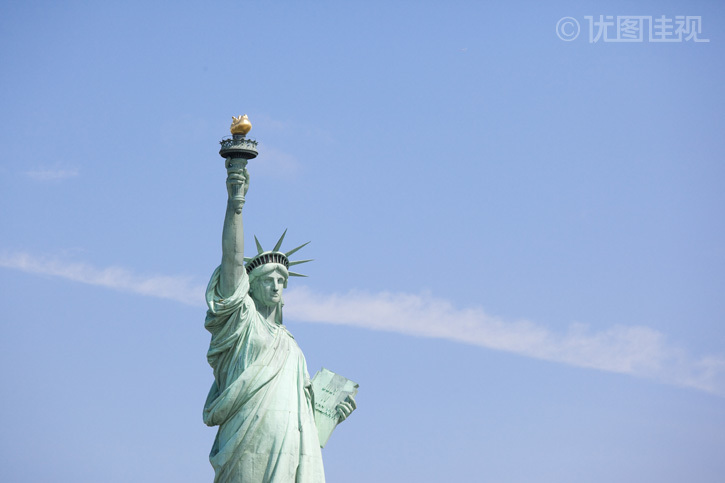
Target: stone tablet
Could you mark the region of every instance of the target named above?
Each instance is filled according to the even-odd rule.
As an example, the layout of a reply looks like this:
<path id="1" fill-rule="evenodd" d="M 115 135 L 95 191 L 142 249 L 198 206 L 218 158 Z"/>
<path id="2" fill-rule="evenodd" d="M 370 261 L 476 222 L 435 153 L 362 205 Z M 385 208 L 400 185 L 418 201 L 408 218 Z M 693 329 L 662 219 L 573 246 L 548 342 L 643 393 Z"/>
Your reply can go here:
<path id="1" fill-rule="evenodd" d="M 342 376 L 322 367 L 321 370 L 317 372 L 312 380 L 312 384 L 314 396 L 314 416 L 320 444 L 320 447 L 324 447 L 338 423 L 340 415 L 337 409 L 338 405 L 346 400 L 350 396 L 355 396 L 358 391 L 358 384 Z"/>

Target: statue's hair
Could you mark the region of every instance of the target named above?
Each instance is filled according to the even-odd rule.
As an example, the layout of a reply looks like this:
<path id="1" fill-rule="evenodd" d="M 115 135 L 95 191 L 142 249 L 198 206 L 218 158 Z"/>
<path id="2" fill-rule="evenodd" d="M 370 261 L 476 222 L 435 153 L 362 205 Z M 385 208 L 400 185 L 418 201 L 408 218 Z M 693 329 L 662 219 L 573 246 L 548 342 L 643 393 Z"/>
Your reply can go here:
<path id="1" fill-rule="evenodd" d="M 285 279 L 284 288 L 287 288 L 287 282 L 289 278 L 289 271 L 284 265 L 276 263 L 268 263 L 255 268 L 249 274 L 249 279 L 250 287 L 252 287 L 255 281 L 256 281 L 261 277 L 269 274 L 275 271 L 279 271 L 283 275 Z"/>

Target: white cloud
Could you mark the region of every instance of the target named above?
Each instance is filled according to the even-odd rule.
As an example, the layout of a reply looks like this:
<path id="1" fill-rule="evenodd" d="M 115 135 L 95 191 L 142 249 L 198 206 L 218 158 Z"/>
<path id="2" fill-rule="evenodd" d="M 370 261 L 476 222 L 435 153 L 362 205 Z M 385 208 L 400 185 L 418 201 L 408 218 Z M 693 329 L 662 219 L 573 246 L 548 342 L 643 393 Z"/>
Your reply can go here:
<path id="1" fill-rule="evenodd" d="M 158 275 L 154 276 L 143 276 L 137 275 L 126 269 L 118 267 L 111 267 L 99 269 L 84 263 L 67 262 L 47 257 L 38 257 L 25 253 L 10 254 L 0 255 L 0 266 L 16 269 L 26 272 L 55 276 L 87 284 L 101 286 L 121 291 L 174 300 L 188 305 L 203 306 L 204 300 L 205 286 L 192 284 L 191 277 Z"/>
<path id="2" fill-rule="evenodd" d="M 70 178 L 77 177 L 80 172 L 76 169 L 39 169 L 25 172 L 26 175 L 31 178 L 40 181 L 58 181 Z"/>
<path id="3" fill-rule="evenodd" d="M 286 316 L 299 321 L 331 323 L 426 337 L 446 339 L 549 361 L 559 362 L 575 366 L 656 379 L 667 383 L 691 387 L 725 396 L 725 357 L 690 358 L 684 351 L 669 344 L 662 333 L 647 327 L 616 325 L 603 331 L 591 331 L 583 324 L 574 324 L 564 333 L 557 333 L 531 321 L 506 321 L 488 314 L 479 308 L 459 309 L 444 300 L 427 295 L 353 292 L 342 295 L 321 295 L 303 288 L 293 290 L 286 294 Z"/>
<path id="4" fill-rule="evenodd" d="M 725 356 L 694 358 L 668 342 L 663 334 L 648 327 L 615 325 L 605 330 L 593 331 L 583 324 L 573 324 L 566 332 L 558 333 L 530 321 L 507 321 L 488 314 L 479 308 L 456 308 L 448 301 L 424 294 L 350 292 L 346 294 L 319 294 L 305 288 L 296 288 L 285 293 L 285 316 L 296 321 L 345 325 L 416 336 L 445 339 L 544 360 L 563 363 L 574 366 L 655 379 L 667 383 L 694 388 L 725 396 Z M 56 276 L 80 282 L 138 294 L 173 300 L 202 308 L 205 286 L 193 283 L 191 277 L 175 276 L 141 276 L 119 266 L 99 269 L 83 263 L 74 263 L 22 253 L 0 255 L 0 266 L 35 273 Z"/>

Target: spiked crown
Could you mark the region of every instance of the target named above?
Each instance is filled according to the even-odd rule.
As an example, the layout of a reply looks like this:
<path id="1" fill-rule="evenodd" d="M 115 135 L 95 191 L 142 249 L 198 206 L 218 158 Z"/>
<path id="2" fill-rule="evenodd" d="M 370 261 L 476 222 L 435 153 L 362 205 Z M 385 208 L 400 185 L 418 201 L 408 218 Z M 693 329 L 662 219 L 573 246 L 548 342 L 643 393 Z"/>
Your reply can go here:
<path id="1" fill-rule="evenodd" d="M 262 247 L 256 236 L 254 237 L 258 253 L 253 257 L 245 257 L 245 267 L 247 274 L 251 274 L 252 271 L 268 263 L 275 263 L 283 265 L 288 270 L 289 276 L 305 277 L 307 276 L 295 272 L 289 271 L 289 267 L 300 264 L 312 261 L 313 259 L 293 261 L 289 261 L 289 256 L 293 254 L 311 242 L 306 243 L 286 252 L 279 251 L 287 230 L 285 230 L 272 250 L 265 251 Z"/>

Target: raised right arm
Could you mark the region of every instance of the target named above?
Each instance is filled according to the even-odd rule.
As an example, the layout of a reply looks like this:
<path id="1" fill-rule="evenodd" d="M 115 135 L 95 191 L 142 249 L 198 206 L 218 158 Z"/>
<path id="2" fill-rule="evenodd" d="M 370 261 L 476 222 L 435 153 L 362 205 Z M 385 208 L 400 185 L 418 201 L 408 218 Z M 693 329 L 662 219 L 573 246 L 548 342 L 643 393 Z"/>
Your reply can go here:
<path id="1" fill-rule="evenodd" d="M 222 260 L 220 272 L 220 295 L 224 298 L 231 296 L 235 291 L 240 283 L 245 269 L 244 264 L 244 239 L 242 215 L 243 199 L 241 203 L 237 199 L 233 199 L 240 189 L 245 195 L 248 188 L 249 176 L 245 166 L 234 166 L 228 170 L 228 176 L 226 181 L 228 193 L 228 198 L 222 236 Z M 239 160 L 234 160 L 233 162 L 239 163 Z"/>

